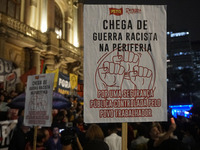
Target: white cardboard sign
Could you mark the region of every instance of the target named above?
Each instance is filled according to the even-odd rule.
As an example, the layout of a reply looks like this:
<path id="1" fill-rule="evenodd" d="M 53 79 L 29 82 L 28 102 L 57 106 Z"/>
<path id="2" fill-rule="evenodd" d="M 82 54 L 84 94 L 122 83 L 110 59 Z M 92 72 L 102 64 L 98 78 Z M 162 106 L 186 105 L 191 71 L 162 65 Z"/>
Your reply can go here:
<path id="1" fill-rule="evenodd" d="M 139 122 L 162 121 L 167 121 L 167 93 L 166 70 L 166 6 L 160 5 L 84 5 L 84 121 L 87 123 L 122 122 Z"/>
<path id="2" fill-rule="evenodd" d="M 27 87 L 26 92 L 25 107 L 24 124 L 28 126 L 51 126 L 52 120 L 52 111 L 53 91 L 53 87 L 54 77 L 54 73 L 49 73 L 51 74 L 43 74 L 28 76 Z"/>

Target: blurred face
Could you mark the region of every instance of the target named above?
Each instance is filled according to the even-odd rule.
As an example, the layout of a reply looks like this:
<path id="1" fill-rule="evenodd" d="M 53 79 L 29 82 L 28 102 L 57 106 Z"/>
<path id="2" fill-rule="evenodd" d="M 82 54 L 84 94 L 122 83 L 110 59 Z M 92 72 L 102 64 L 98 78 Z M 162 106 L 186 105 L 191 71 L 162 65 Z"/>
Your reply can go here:
<path id="1" fill-rule="evenodd" d="M 57 138 L 58 136 L 59 138 L 59 128 L 58 127 L 54 127 L 53 130 L 53 137 Z"/>
<path id="2" fill-rule="evenodd" d="M 56 116 L 57 113 L 58 115 L 58 109 L 53 109 L 52 111 L 52 115 L 55 116 Z"/>
<path id="3" fill-rule="evenodd" d="M 28 133 L 30 131 L 30 127 L 22 125 L 22 127 L 21 127 L 24 133 Z"/>
<path id="4" fill-rule="evenodd" d="M 4 95 L 1 95 L 0 98 L 0 102 L 3 102 L 4 100 Z"/>
<path id="5" fill-rule="evenodd" d="M 47 130 L 44 131 L 45 135 L 45 141 L 49 141 L 48 140 L 50 136 L 49 131 Z"/>
<path id="6" fill-rule="evenodd" d="M 150 135 L 152 139 L 160 137 L 159 136 L 160 132 L 157 127 L 153 127 L 150 132 Z"/>
<path id="7" fill-rule="evenodd" d="M 70 97 L 70 102 L 73 102 L 74 99 L 72 98 L 74 97 Z"/>
<path id="8" fill-rule="evenodd" d="M 17 119 L 18 117 L 18 109 L 10 109 L 9 111 L 9 115 L 10 119 Z"/>
<path id="9" fill-rule="evenodd" d="M 63 122 L 68 122 L 68 117 L 67 119 L 66 114 L 63 119 Z"/>

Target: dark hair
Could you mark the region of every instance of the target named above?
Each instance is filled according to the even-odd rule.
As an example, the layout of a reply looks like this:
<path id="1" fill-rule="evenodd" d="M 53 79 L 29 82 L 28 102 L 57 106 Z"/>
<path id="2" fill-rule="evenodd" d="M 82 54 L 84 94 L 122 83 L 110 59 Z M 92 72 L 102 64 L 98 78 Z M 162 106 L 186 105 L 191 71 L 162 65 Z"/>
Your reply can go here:
<path id="1" fill-rule="evenodd" d="M 143 124 L 139 124 L 141 125 L 138 125 L 137 129 L 138 133 L 137 131 L 137 136 L 147 136 L 148 135 L 147 131 L 147 127 Z"/>
<path id="2" fill-rule="evenodd" d="M 39 128 L 41 129 L 37 129 L 37 139 L 36 143 L 40 143 L 44 141 L 42 140 L 46 137 L 45 130 L 44 128 Z M 32 128 L 28 135 L 30 135 L 28 137 L 28 141 L 30 142 L 31 148 L 33 146 L 33 142 L 34 138 L 33 140 L 34 135 L 34 131 Z"/>
<path id="3" fill-rule="evenodd" d="M 88 129 L 85 136 L 86 136 L 87 140 L 91 141 L 92 140 L 102 140 L 102 142 L 104 138 L 104 134 L 100 126 L 96 124 L 91 124 Z"/>
<path id="4" fill-rule="evenodd" d="M 46 137 L 45 133 L 45 129 L 43 128 L 39 129 L 38 128 L 37 135 L 37 142 L 43 142 L 43 139 Z"/>
<path id="5" fill-rule="evenodd" d="M 52 131 L 54 128 L 59 128 L 60 130 L 60 125 L 57 123 L 52 123 L 51 128 Z"/>
<path id="6" fill-rule="evenodd" d="M 54 122 L 58 123 L 62 122 L 63 118 L 64 120 L 65 115 L 63 111 L 59 111 L 57 115 L 53 118 L 53 122 L 56 123 Z"/>
<path id="7" fill-rule="evenodd" d="M 117 130 L 118 124 L 116 123 L 109 123 L 108 126 L 108 130 L 109 130 L 113 132 L 117 132 Z"/>
<path id="8" fill-rule="evenodd" d="M 100 140 L 93 140 L 91 141 L 84 146 L 83 149 L 84 150 L 95 150 L 93 149 L 98 150 L 109 150 L 109 147 L 104 141 Z"/>
<path id="9" fill-rule="evenodd" d="M 61 144 L 63 145 L 67 145 L 76 143 L 76 139 L 75 132 L 73 129 L 74 128 L 66 128 L 65 130 L 61 132 Z"/>

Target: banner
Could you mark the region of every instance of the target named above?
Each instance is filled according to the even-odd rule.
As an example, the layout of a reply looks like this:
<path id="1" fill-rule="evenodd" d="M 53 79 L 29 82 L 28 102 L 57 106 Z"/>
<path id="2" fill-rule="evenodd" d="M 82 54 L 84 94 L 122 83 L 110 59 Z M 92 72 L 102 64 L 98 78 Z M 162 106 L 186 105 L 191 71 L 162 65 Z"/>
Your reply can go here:
<path id="1" fill-rule="evenodd" d="M 11 70 L 13 71 L 5 76 L 6 86 L 6 90 L 9 92 L 13 90 L 15 90 L 15 85 L 18 83 L 20 83 L 21 69 L 19 68 L 13 70 Z"/>
<path id="2" fill-rule="evenodd" d="M 69 95 L 70 91 L 70 87 L 71 87 L 69 79 L 69 76 L 64 74 L 61 72 L 59 72 L 58 80 L 57 91 L 57 92 L 62 94 L 65 95 L 65 94 Z"/>
<path id="3" fill-rule="evenodd" d="M 0 82 L 4 81 L 5 75 L 11 73 L 13 69 L 13 65 L 11 61 L 7 61 L 1 58 L 0 59 Z"/>
<path id="4" fill-rule="evenodd" d="M 70 72 L 70 80 L 71 88 L 72 90 L 76 88 L 77 90 L 78 80 L 78 76 L 74 74 L 71 74 Z"/>
<path id="5" fill-rule="evenodd" d="M 11 73 L 11 72 L 13 69 L 13 65 L 11 61 L 3 60 L 5 59 L 0 58 L 0 75 L 3 75 Z"/>
<path id="6" fill-rule="evenodd" d="M 58 77 L 59 73 L 59 69 L 58 68 L 56 69 L 52 71 L 53 70 L 48 70 L 47 68 L 46 73 L 54 73 L 55 74 L 54 79 L 54 87 L 52 88 L 56 89 L 57 85 Z"/>
<path id="7" fill-rule="evenodd" d="M 36 67 L 34 67 L 27 72 L 22 75 L 21 76 L 20 78 L 23 84 L 26 84 L 28 76 L 31 75 L 35 75 L 36 73 Z"/>
<path id="8" fill-rule="evenodd" d="M 167 121 L 167 94 L 166 71 L 166 19 L 166 7 L 162 5 L 84 5 L 84 90 L 84 121 L 87 123 L 122 122 L 142 122 L 163 121 Z"/>
<path id="9" fill-rule="evenodd" d="M 17 120 L 7 120 L 5 121 L 0 121 L 0 149 L 2 148 L 3 150 L 3 147 L 9 146 L 10 142 L 12 137 L 17 124 Z"/>
<path id="10" fill-rule="evenodd" d="M 84 89 L 83 80 L 79 80 L 78 83 L 77 94 L 81 97 L 83 97 L 83 93 Z"/>
<path id="11" fill-rule="evenodd" d="M 29 76 L 28 77 L 25 101 L 25 107 L 24 124 L 28 126 L 51 126 L 52 120 L 52 111 L 53 91 L 53 85 L 54 73 L 50 73 L 52 74 L 44 74 Z"/>

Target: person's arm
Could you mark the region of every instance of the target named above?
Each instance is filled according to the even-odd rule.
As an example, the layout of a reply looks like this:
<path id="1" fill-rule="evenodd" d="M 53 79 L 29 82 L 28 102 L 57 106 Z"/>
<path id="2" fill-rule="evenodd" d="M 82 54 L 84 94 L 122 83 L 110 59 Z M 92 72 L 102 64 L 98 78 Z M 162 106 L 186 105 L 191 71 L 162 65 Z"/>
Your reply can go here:
<path id="1" fill-rule="evenodd" d="M 83 150 L 82 146 L 79 140 L 78 136 L 76 137 L 77 143 L 79 150 Z"/>
<path id="2" fill-rule="evenodd" d="M 157 140 L 156 139 L 153 146 L 155 147 L 158 147 L 162 142 L 168 139 L 169 139 L 170 136 L 176 128 L 176 124 L 174 123 L 175 124 L 171 124 L 167 132 L 161 137 Z"/>

